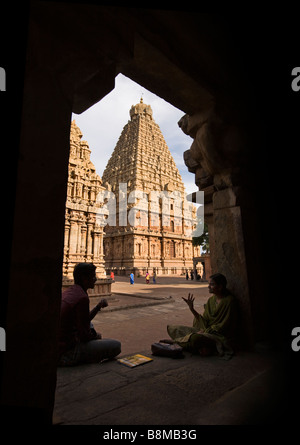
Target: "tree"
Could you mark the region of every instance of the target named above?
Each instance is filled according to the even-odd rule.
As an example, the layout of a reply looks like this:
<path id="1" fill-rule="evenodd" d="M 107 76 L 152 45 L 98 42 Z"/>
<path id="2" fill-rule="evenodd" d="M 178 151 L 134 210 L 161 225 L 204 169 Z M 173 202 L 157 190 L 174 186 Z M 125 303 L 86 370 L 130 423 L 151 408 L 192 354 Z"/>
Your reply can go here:
<path id="1" fill-rule="evenodd" d="M 203 252 L 206 253 L 210 253 L 209 243 L 209 239 L 208 228 L 207 224 L 204 222 L 204 228 L 203 233 L 201 236 L 195 237 L 192 238 L 192 242 L 193 246 L 201 246 Z"/>

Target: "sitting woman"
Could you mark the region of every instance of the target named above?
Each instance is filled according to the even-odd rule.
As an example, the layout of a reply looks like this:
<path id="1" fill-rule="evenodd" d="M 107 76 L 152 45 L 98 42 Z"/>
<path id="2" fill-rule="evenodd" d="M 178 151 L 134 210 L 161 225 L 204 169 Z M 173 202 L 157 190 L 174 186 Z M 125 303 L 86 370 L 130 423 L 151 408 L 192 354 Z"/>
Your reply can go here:
<path id="1" fill-rule="evenodd" d="M 182 298 L 188 305 L 194 317 L 193 327 L 171 325 L 167 326 L 168 333 L 173 340 L 187 351 L 194 353 L 198 353 L 201 355 L 209 355 L 216 352 L 222 357 L 226 359 L 231 358 L 234 352 L 232 347 L 232 343 L 234 339 L 237 317 L 236 303 L 234 298 L 229 292 L 226 287 L 227 281 L 224 275 L 218 273 L 210 276 L 208 291 L 213 294 L 208 300 L 203 315 L 200 315 L 194 308 L 194 299 L 192 294 L 189 294 L 187 299 Z"/>

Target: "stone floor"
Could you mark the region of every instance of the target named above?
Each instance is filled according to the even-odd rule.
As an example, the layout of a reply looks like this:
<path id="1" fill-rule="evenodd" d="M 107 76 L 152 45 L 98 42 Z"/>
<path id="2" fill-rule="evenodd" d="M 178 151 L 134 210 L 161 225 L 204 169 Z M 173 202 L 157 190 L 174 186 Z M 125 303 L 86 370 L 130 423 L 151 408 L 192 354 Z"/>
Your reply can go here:
<path id="1" fill-rule="evenodd" d="M 159 357 L 154 357 L 152 362 L 131 369 L 115 361 L 93 365 L 87 365 L 69 369 L 59 369 L 58 376 L 54 423 L 70 425 L 190 425 L 251 424 L 258 408 L 261 416 L 267 418 L 273 396 L 271 384 L 272 360 L 264 355 L 247 353 L 237 356 L 227 363 L 215 357 L 205 358 L 187 355 L 182 359 L 178 360 Z M 151 358 L 150 350 L 140 352 Z M 258 418 L 256 422 L 261 423 L 262 419 Z"/>
<path id="2" fill-rule="evenodd" d="M 201 357 L 185 353 L 185 359 L 172 359 L 151 356 L 151 343 L 167 337 L 166 324 L 182 324 L 191 325 L 193 316 L 181 298 L 191 292 L 195 298 L 195 307 L 199 312 L 203 312 L 203 306 L 209 296 L 206 283 L 186 281 L 183 277 L 159 278 L 158 283 L 147 285 L 142 279 L 138 279 L 134 285 L 130 285 L 126 278 L 116 277 L 116 281 L 112 286 L 113 295 L 109 300 L 109 306 L 101 311 L 93 321 L 97 331 L 101 332 L 103 337 L 119 339 L 122 344 L 122 352 L 118 358 L 136 353 L 140 353 L 152 358 L 151 362 L 135 368 L 129 368 L 121 364 L 116 360 L 93 365 L 85 365 L 72 368 L 58 368 L 57 385 L 53 421 L 54 425 L 230 425 L 271 423 L 275 419 L 274 408 L 280 405 L 284 386 L 284 372 L 280 354 L 261 349 L 254 352 L 240 352 L 228 362 L 216 357 Z M 91 308 L 99 299 L 92 300 Z"/>

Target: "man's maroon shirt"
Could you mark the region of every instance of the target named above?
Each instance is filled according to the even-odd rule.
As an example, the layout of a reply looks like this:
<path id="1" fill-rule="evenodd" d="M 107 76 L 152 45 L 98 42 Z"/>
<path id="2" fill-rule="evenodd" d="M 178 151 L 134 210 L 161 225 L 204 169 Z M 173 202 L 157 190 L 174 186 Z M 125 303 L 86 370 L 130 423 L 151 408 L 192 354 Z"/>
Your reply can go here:
<path id="1" fill-rule="evenodd" d="M 74 347 L 77 342 L 86 342 L 95 338 L 94 334 L 91 332 L 90 325 L 89 297 L 80 285 L 74 284 L 65 290 L 62 294 L 60 321 L 59 344 L 60 355 Z"/>

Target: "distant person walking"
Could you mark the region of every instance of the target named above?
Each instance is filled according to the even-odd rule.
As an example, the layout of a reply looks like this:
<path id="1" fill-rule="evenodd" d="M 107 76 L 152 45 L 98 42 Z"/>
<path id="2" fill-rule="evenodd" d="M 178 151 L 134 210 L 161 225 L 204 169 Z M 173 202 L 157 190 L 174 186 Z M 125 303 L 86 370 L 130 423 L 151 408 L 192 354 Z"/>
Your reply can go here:
<path id="1" fill-rule="evenodd" d="M 133 271 L 130 275 L 130 284 L 134 284 L 134 276 Z"/>
<path id="2" fill-rule="evenodd" d="M 154 270 L 153 275 L 153 283 L 156 284 L 156 273 Z"/>
<path id="3" fill-rule="evenodd" d="M 146 283 L 149 284 L 150 280 L 150 276 L 149 272 L 147 272 L 145 277 L 146 279 Z"/>

